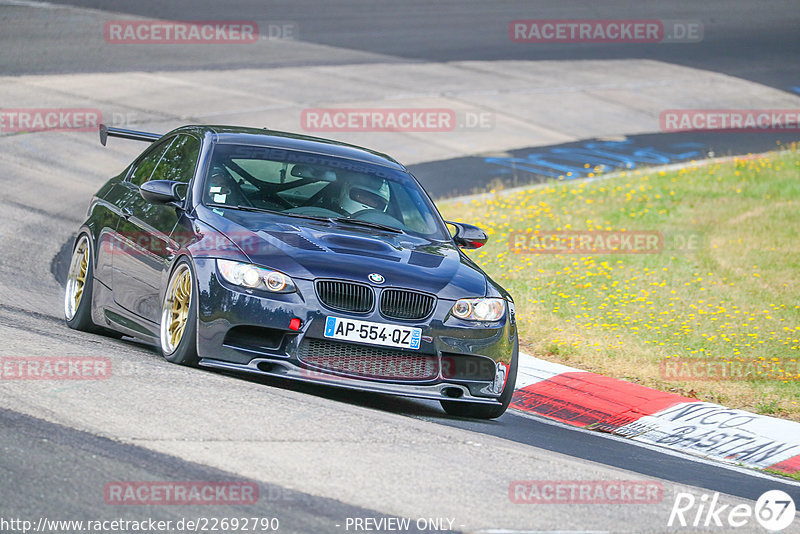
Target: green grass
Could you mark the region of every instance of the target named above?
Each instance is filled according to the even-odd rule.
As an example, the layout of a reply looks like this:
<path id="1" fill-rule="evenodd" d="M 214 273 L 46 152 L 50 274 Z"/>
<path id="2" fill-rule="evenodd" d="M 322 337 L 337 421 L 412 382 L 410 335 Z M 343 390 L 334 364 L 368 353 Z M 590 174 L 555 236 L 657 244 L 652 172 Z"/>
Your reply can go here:
<path id="1" fill-rule="evenodd" d="M 522 347 L 536 356 L 704 400 L 800 421 L 800 210 L 800 156 L 794 146 L 787 151 L 756 158 L 739 158 L 731 162 L 696 166 L 672 172 L 638 170 L 596 181 L 563 182 L 510 191 L 496 191 L 472 200 L 438 202 L 446 219 L 474 223 L 491 235 L 489 244 L 468 254 L 515 297 Z M 512 250 L 508 244 L 512 232 L 522 232 L 528 240 L 549 231 L 583 231 L 588 230 L 620 232 L 657 231 L 664 235 L 663 251 L 647 254 L 537 254 L 529 244 Z M 745 372 L 733 378 L 697 381 L 663 374 L 662 367 L 675 359 L 729 365 Z"/>
<path id="2" fill-rule="evenodd" d="M 763 470 L 768 473 L 781 476 L 800 481 L 800 473 L 786 473 L 782 471 L 768 468 Z"/>

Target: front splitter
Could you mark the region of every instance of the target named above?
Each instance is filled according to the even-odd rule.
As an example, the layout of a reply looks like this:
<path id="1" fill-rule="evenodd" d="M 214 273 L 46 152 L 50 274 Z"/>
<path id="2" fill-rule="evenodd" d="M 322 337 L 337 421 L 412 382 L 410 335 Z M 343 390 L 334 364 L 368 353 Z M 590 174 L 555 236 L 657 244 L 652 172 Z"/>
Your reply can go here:
<path id="1" fill-rule="evenodd" d="M 241 364 L 205 358 L 199 361 L 200 366 L 288 379 L 317 384 L 367 392 L 425 399 L 476 403 L 499 406 L 500 402 L 496 399 L 473 396 L 468 388 L 462 384 L 450 382 L 441 382 L 434 384 L 400 384 L 393 382 L 378 382 L 336 375 L 298 367 L 288 362 L 257 358 L 246 364 Z M 259 368 L 259 364 L 265 364 L 269 366 L 269 370 Z"/>

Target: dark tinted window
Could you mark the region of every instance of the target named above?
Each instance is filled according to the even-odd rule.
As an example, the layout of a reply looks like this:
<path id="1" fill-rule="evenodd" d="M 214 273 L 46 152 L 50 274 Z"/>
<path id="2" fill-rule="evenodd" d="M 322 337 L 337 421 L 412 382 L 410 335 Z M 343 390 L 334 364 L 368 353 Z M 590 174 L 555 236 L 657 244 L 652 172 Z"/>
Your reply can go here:
<path id="1" fill-rule="evenodd" d="M 194 174 L 195 169 L 199 155 L 200 147 L 200 141 L 188 135 L 179 135 L 163 155 L 155 170 L 150 177 L 151 180 L 170 180 L 184 183 L 188 183 Z"/>
<path id="2" fill-rule="evenodd" d="M 131 181 L 134 185 L 139 186 L 143 183 L 149 180 L 151 175 L 164 154 L 174 139 L 164 141 L 155 147 L 142 159 L 138 162 L 131 176 Z"/>

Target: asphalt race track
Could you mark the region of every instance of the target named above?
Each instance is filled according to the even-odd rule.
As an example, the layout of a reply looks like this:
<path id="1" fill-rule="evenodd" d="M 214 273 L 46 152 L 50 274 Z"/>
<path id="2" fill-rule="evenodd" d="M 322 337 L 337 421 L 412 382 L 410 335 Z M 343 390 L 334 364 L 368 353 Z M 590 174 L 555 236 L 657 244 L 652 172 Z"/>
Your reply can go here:
<path id="1" fill-rule="evenodd" d="M 292 21 L 298 23 L 297 34 L 302 41 L 363 53 L 365 62 L 376 55 L 393 57 L 395 61 L 433 61 L 538 59 L 542 60 L 650 58 L 729 74 L 784 89 L 800 84 L 800 76 L 794 63 L 798 42 L 797 32 L 798 14 L 795 4 L 789 0 L 761 4 L 743 1 L 714 0 L 693 5 L 653 1 L 611 1 L 600 8 L 595 3 L 575 0 L 545 4 L 516 1 L 486 3 L 452 0 L 434 3 L 414 0 L 400 4 L 386 1 L 368 4 L 351 0 L 329 3 L 312 0 L 265 3 L 254 0 L 239 0 L 224 3 L 193 0 L 133 2 L 121 0 L 75 0 L 57 3 L 151 18 L 182 20 L 253 20 L 263 23 Z M 676 46 L 611 44 L 593 47 L 551 44 L 533 49 L 508 41 L 508 21 L 518 19 L 587 19 L 600 17 L 610 19 L 700 20 L 704 26 L 702 52 L 691 46 Z M 205 68 L 227 68 L 243 66 L 266 67 L 284 63 L 281 57 L 247 56 L 229 59 L 201 57 L 202 64 L 191 60 L 192 51 L 155 57 L 151 55 L 107 56 L 108 50 L 84 50 L 78 55 L 80 28 L 52 28 L 58 37 L 68 37 L 67 44 L 54 50 L 49 39 L 31 43 L 19 38 L 26 29 L 22 26 L 5 31 L 2 39 L 13 40 L 13 49 L 23 50 L 24 57 L 38 56 L 35 65 L 22 60 L 4 73 L 94 72 L 112 70 L 150 70 L 185 68 L 200 64 Z M 341 61 L 341 56 L 330 58 L 314 54 L 292 59 L 299 64 L 315 65 Z"/>
<path id="2" fill-rule="evenodd" d="M 90 195 L 144 147 L 121 139 L 100 148 L 95 132 L 6 133 L 0 133 L 0 316 L 1 356 L 92 356 L 108 358 L 113 369 L 108 380 L 69 382 L 0 380 L 0 532 L 22 532 L 2 520 L 172 520 L 244 517 L 279 518 L 281 532 L 359 532 L 355 519 L 410 519 L 408 531 L 515 532 L 702 532 L 666 526 L 677 492 L 720 494 L 720 504 L 752 503 L 766 490 L 781 489 L 800 501 L 800 483 L 642 446 L 510 411 L 496 421 L 479 422 L 449 417 L 434 403 L 186 368 L 165 363 L 154 347 L 128 339 L 116 340 L 69 330 L 62 321 L 62 288 L 72 236 L 83 220 Z M 799 139 L 798 134 L 665 134 L 647 106 L 800 108 L 799 11 L 793 2 L 609 2 L 603 7 L 593 2 L 340 2 L 78 1 L 54 3 L 0 0 L 0 107 L 5 108 L 96 107 L 111 117 L 132 117 L 129 126 L 159 132 L 189 122 L 267 122 L 298 131 L 299 109 L 324 105 L 379 106 L 388 101 L 435 107 L 441 103 L 494 113 L 496 128 L 487 132 L 455 132 L 448 137 L 394 134 L 329 135 L 389 152 L 410 166 L 436 197 L 471 192 L 495 177 L 515 183 L 542 181 L 544 174 L 510 175 L 486 158 L 525 158 L 557 148 L 583 147 L 586 142 L 627 140 L 662 151 L 697 150 L 697 155 L 757 152 Z M 617 18 L 701 21 L 704 41 L 693 44 L 524 45 L 508 40 L 508 21 L 529 18 Z M 292 40 L 266 39 L 249 48 L 232 45 L 108 46 L 101 36 L 104 21 L 131 18 L 257 20 L 261 28 L 284 22 L 297 31 Z M 648 504 L 517 504 L 508 495 L 514 480 L 660 481 L 664 499 Z M 187 505 L 121 505 L 107 502 L 105 487 L 124 481 L 189 481 L 244 482 L 258 487 L 255 504 Z M 555 116 L 539 123 L 524 114 L 540 105 Z M 559 98 L 571 118 L 558 125 Z M 764 532 L 756 523 L 735 531 Z M 42 531 L 79 532 L 75 526 Z M 407 81 L 432 85 L 419 91 Z M 597 84 L 606 84 L 602 96 L 592 90 Z M 664 71 L 664 80 L 653 81 L 652 73 Z M 800 532 L 799 521 L 783 532 Z"/>

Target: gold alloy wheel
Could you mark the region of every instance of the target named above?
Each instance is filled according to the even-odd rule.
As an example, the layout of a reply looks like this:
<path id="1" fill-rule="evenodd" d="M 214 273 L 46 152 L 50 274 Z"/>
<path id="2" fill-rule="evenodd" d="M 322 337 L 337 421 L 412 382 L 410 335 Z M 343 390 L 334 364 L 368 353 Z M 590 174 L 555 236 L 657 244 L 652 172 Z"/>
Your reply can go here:
<path id="1" fill-rule="evenodd" d="M 162 309 L 160 336 L 162 348 L 165 354 L 172 354 L 179 345 L 189 319 L 189 310 L 192 294 L 192 274 L 188 265 L 182 264 L 176 269 L 171 278 L 166 292 Z"/>
<path id="2" fill-rule="evenodd" d="M 86 236 L 82 235 L 74 251 L 71 259 L 67 277 L 65 292 L 65 316 L 67 320 L 72 320 L 76 313 L 84 292 L 90 259 L 89 256 L 89 242 Z"/>

